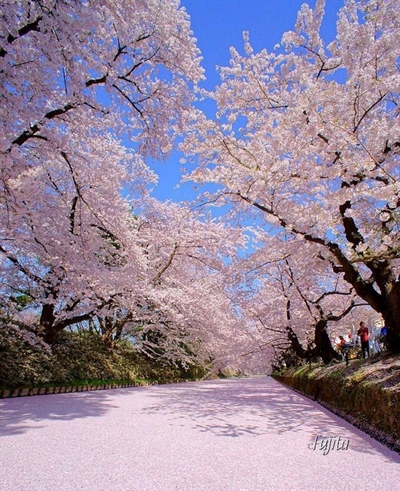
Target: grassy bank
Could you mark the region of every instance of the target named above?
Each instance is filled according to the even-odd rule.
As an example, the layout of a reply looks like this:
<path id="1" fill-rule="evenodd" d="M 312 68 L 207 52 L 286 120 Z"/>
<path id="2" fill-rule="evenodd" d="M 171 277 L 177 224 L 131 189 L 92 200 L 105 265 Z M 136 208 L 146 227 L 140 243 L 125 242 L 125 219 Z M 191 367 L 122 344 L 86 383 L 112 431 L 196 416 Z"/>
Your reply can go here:
<path id="1" fill-rule="evenodd" d="M 309 365 L 273 373 L 274 378 L 304 394 L 309 396 L 322 403 L 338 414 L 379 439 L 396 450 L 400 451 L 400 357 L 396 356 L 383 355 L 365 360 L 352 360 L 347 367 L 345 363 L 340 363 L 329 366 Z"/>
<path id="2" fill-rule="evenodd" d="M 207 369 L 196 364 L 184 365 L 177 361 L 173 363 L 161 357 L 157 359 L 151 358 L 138 351 L 136 347 L 127 341 L 115 342 L 112 347 L 107 347 L 96 333 L 85 332 L 61 333 L 51 348 L 35 336 L 29 337 L 17 330 L 0 330 L 0 391 L 14 391 L 15 394 L 18 389 L 44 389 L 54 387 L 95 387 L 99 386 L 144 385 L 155 383 L 165 383 L 181 380 L 196 380 L 207 376 Z"/>

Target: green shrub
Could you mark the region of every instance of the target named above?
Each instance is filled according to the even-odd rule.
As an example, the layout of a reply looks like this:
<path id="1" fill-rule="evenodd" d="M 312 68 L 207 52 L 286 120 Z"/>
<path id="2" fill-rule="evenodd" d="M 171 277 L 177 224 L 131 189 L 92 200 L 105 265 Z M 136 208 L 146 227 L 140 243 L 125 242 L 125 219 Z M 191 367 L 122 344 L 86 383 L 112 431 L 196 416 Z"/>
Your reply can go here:
<path id="1" fill-rule="evenodd" d="M 0 330 L 0 388 L 28 387 L 55 384 L 64 385 L 69 384 L 73 385 L 78 381 L 125 381 L 144 380 L 162 382 L 184 379 L 197 379 L 202 378 L 208 373 L 203 367 L 196 365 L 185 367 L 178 363 L 174 365 L 167 360 L 150 358 L 145 354 L 138 351 L 133 344 L 127 341 L 119 341 L 111 348 L 107 347 L 97 333 L 87 331 L 79 332 L 62 332 L 57 335 L 54 344 L 50 347 L 31 331 L 14 325 L 4 325 Z"/>
<path id="2" fill-rule="evenodd" d="M 49 347 L 30 331 L 9 324 L 0 328 L 0 387 L 9 387 L 28 386 L 46 383 L 52 380 L 53 374 L 51 369 L 53 358 Z"/>
<path id="3" fill-rule="evenodd" d="M 95 333 L 87 332 L 62 332 L 57 337 L 52 347 L 54 362 L 54 382 L 64 383 L 72 380 L 93 379 L 103 380 L 116 379 L 134 379 L 136 375 L 135 371 L 128 365 L 116 351 L 106 347 L 99 336 Z"/>

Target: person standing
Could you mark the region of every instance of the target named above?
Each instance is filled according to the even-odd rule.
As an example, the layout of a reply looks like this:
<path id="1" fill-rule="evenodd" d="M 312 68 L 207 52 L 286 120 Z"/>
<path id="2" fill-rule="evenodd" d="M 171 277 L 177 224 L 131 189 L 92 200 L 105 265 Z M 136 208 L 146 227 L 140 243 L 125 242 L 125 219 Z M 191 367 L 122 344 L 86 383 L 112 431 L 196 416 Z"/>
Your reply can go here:
<path id="1" fill-rule="evenodd" d="M 346 342 L 343 336 L 341 334 L 339 337 L 339 341 L 336 343 L 339 351 L 342 357 L 342 360 L 346 359 L 345 358 L 345 348 Z"/>
<path id="2" fill-rule="evenodd" d="M 365 359 L 367 354 L 369 359 L 370 355 L 369 338 L 369 331 L 364 322 L 360 322 L 360 327 L 357 332 L 357 333 L 360 337 L 362 353 L 363 359 Z"/>

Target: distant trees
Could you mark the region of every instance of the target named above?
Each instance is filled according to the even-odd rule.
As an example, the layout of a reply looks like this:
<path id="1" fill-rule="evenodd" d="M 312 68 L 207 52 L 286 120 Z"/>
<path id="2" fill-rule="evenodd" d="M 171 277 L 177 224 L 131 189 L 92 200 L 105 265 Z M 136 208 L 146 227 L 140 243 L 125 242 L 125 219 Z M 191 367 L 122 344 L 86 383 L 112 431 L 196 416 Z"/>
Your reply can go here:
<path id="1" fill-rule="evenodd" d="M 272 52 L 254 53 L 246 34 L 243 56 L 233 48 L 230 66 L 221 69 L 221 84 L 211 96 L 218 103 L 218 117 L 211 120 L 200 114 L 195 115 L 191 134 L 186 140 L 184 147 L 188 155 L 199 155 L 199 164 L 190 177 L 195 180 L 219 183 L 222 187 L 218 196 L 219 202 L 229 201 L 238 212 L 274 234 L 286 234 L 299 244 L 298 253 L 308 261 L 314 256 L 347 282 L 361 299 L 382 316 L 388 328 L 388 344 L 393 351 L 400 352 L 400 284 L 399 275 L 400 253 L 400 180 L 399 56 L 400 52 L 399 6 L 397 0 L 367 1 L 346 0 L 338 16 L 336 37 L 328 46 L 321 37 L 320 31 L 324 13 L 324 0 L 317 0 L 314 11 L 305 4 L 299 13 L 295 31 L 284 34 L 281 45 Z"/>

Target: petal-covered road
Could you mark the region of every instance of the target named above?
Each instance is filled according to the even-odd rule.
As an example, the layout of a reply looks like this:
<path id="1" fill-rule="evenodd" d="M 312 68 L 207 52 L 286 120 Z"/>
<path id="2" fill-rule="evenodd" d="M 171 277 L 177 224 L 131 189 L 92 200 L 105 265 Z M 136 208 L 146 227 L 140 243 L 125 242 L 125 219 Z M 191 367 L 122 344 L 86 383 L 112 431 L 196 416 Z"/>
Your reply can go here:
<path id="1" fill-rule="evenodd" d="M 222 380 L 193 383 L 19 398 L 0 400 L 0 491 L 74 491 L 78 490 L 101 491 L 161 491 L 308 490 L 329 490 L 388 491 L 400 489 L 400 455 L 391 451 L 312 401 L 299 395 L 268 377 Z"/>

